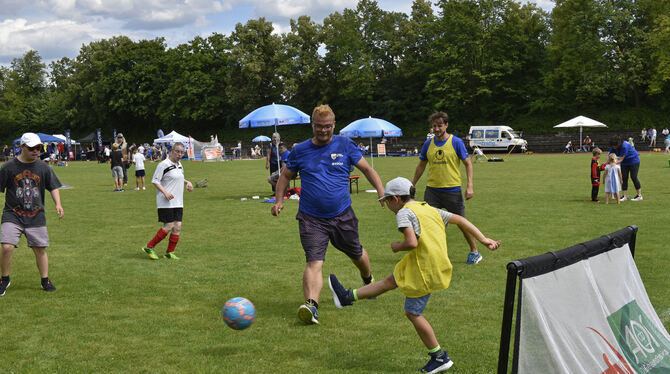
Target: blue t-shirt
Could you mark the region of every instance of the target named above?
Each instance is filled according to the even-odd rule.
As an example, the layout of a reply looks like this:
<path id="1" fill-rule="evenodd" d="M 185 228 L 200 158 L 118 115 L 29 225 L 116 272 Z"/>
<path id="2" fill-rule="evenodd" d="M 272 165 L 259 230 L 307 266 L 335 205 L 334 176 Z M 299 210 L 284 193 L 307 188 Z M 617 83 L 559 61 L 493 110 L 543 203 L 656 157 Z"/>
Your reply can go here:
<path id="1" fill-rule="evenodd" d="M 438 140 L 436 137 L 432 137 L 426 140 L 422 148 L 420 155 L 420 160 L 427 161 L 427 152 L 431 142 L 434 140 L 436 146 L 439 147 L 443 146 L 449 139 L 449 137 L 453 137 L 452 146 L 457 155 L 461 160 L 469 158 L 469 155 L 462 139 L 453 135 L 450 135 L 443 141 Z M 435 190 L 440 191 L 462 191 L 460 186 L 455 187 L 443 188 L 438 188 L 428 187 Z"/>
<path id="2" fill-rule="evenodd" d="M 640 163 L 639 154 L 629 143 L 624 141 L 618 149 L 610 148 L 609 153 L 613 153 L 620 157 L 625 157 L 621 165 L 627 165 L 627 166 L 636 164 Z"/>
<path id="3" fill-rule="evenodd" d="M 354 165 L 361 160 L 362 154 L 360 150 L 352 140 L 344 136 L 334 135 L 330 143 L 323 146 L 317 146 L 309 139 L 295 146 L 288 156 L 287 166 L 292 172 L 301 174 L 301 189 L 299 210 L 310 215 L 322 218 L 331 218 L 337 216 L 351 205 L 351 199 L 349 193 L 349 174 L 350 166 Z"/>
<path id="4" fill-rule="evenodd" d="M 281 161 L 283 162 L 287 162 L 288 158 L 289 154 L 290 156 L 290 151 L 286 150 L 285 152 L 281 154 Z"/>

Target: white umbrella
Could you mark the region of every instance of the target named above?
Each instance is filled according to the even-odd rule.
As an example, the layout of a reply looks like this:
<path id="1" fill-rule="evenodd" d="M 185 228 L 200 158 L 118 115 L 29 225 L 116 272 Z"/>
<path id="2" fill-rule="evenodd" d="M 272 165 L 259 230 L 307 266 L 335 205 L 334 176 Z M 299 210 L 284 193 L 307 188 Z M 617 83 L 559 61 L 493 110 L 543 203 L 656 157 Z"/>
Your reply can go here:
<path id="1" fill-rule="evenodd" d="M 607 125 L 584 116 L 579 116 L 567 121 L 562 123 L 558 125 L 554 126 L 554 128 L 574 128 L 579 127 L 580 131 L 579 141 L 580 143 L 580 150 L 582 147 L 582 127 L 593 127 L 591 128 L 599 127 L 607 127 Z"/>

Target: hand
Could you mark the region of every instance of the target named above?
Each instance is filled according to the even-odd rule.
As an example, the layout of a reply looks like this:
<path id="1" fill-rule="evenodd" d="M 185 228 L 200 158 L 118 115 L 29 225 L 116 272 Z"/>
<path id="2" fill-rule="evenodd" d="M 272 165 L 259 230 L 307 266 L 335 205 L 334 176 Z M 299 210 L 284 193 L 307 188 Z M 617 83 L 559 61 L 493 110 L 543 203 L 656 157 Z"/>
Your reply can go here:
<path id="1" fill-rule="evenodd" d="M 472 198 L 474 194 L 473 187 L 471 186 L 469 186 L 466 188 L 465 199 L 468 200 Z"/>
<path id="2" fill-rule="evenodd" d="M 172 200 L 174 197 L 174 195 L 168 192 L 169 193 L 165 193 L 164 195 L 167 200 Z"/>
<path id="3" fill-rule="evenodd" d="M 391 248 L 394 253 L 395 253 L 401 250 L 400 249 L 401 242 L 392 242 L 391 244 Z"/>
<path id="4" fill-rule="evenodd" d="M 192 183 L 189 181 L 187 181 L 186 184 L 187 191 L 193 191 L 194 188 L 193 187 Z"/>
<path id="5" fill-rule="evenodd" d="M 57 205 L 56 207 L 57 213 L 59 218 L 63 218 L 64 214 L 64 211 L 61 205 Z"/>
<path id="6" fill-rule="evenodd" d="M 265 168 L 268 169 L 269 169 L 269 164 L 266 163 L 266 164 Z"/>
<path id="7" fill-rule="evenodd" d="M 274 216 L 278 216 L 281 211 L 283 208 L 283 202 L 276 202 L 271 208 L 271 214 Z"/>
<path id="8" fill-rule="evenodd" d="M 485 246 L 486 245 L 489 250 L 494 250 L 498 249 L 501 244 L 501 241 L 496 241 L 492 239 L 488 238 L 484 238 L 486 239 L 482 242 Z"/>

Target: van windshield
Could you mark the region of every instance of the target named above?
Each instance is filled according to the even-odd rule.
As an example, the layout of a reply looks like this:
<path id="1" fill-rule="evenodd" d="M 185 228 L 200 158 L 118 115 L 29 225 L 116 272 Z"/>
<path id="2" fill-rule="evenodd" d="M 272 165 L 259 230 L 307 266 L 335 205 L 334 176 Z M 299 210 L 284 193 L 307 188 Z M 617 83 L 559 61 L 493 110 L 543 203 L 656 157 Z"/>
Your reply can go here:
<path id="1" fill-rule="evenodd" d="M 509 131 L 514 138 L 521 138 L 522 136 L 521 137 L 521 132 L 516 131 L 512 130 L 513 131 Z"/>

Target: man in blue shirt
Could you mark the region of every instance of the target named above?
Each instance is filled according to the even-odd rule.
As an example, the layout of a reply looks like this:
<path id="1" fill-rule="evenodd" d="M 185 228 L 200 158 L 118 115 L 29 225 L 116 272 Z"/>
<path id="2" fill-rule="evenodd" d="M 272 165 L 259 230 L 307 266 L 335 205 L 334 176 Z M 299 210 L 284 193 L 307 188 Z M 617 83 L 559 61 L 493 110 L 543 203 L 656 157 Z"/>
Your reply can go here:
<path id="1" fill-rule="evenodd" d="M 349 192 L 349 172 L 351 164 L 356 166 L 376 190 L 380 198 L 384 196 L 384 188 L 380 178 L 374 169 L 364 159 L 360 150 L 350 138 L 334 135 L 335 116 L 329 105 L 321 105 L 314 109 L 312 116 L 313 137 L 295 146 L 289 155 L 286 168 L 282 171 L 276 188 L 276 201 L 270 212 L 277 217 L 283 208 L 283 198 L 290 181 L 299 171 L 301 176 L 301 189 L 299 210 L 296 218 L 299 222 L 300 240 L 306 256 L 306 266 L 303 276 L 303 290 L 306 301 L 299 307 L 298 318 L 307 324 L 318 324 L 318 299 L 323 285 L 322 268 L 329 242 L 336 248 L 347 255 L 358 269 L 365 284 L 371 283 L 372 279 L 368 254 L 359 242 L 358 229 L 358 221 L 351 206 L 352 201 Z"/>
<path id="2" fill-rule="evenodd" d="M 614 137 L 610 143 L 611 147 L 608 153 L 613 153 L 617 155 L 619 159 L 617 162 L 620 163 L 622 175 L 622 195 L 620 201 L 624 201 L 628 200 L 627 194 L 628 184 L 628 180 L 629 174 L 637 193 L 635 197 L 630 200 L 635 201 L 642 201 L 641 186 L 638 176 L 640 161 L 638 152 L 628 142 L 622 141 L 621 137 Z"/>

